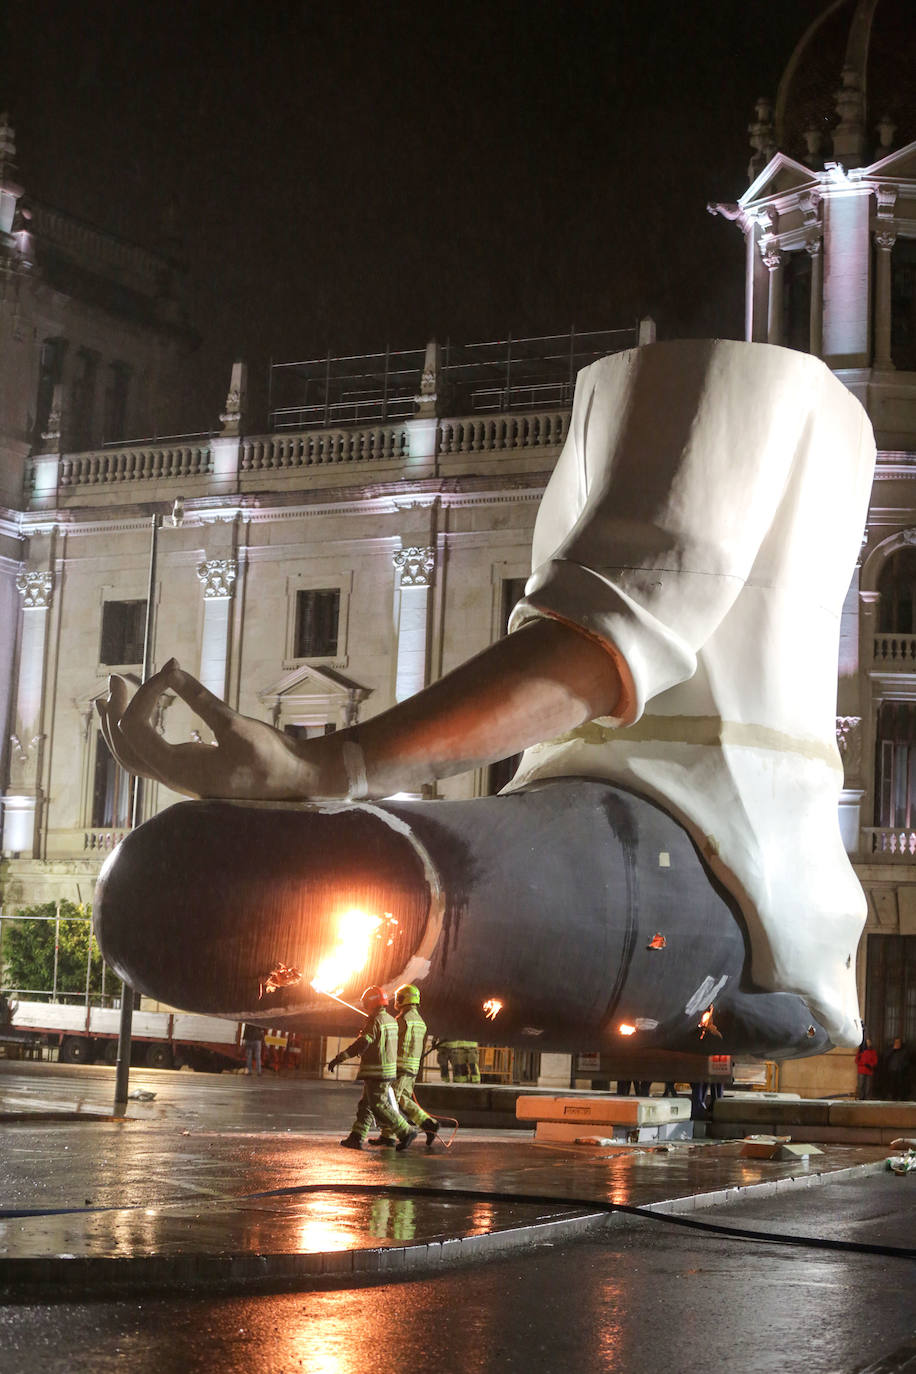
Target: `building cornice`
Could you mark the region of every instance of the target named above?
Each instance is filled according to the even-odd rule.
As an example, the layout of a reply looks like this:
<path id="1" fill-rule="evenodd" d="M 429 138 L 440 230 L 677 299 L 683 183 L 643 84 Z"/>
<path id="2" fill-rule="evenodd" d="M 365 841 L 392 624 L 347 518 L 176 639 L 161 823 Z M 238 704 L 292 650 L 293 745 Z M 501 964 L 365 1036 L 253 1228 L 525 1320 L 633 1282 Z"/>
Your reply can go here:
<path id="1" fill-rule="evenodd" d="M 301 493 L 259 493 L 257 497 L 215 497 L 195 498 L 184 502 L 182 529 L 203 528 L 214 523 L 230 523 L 237 519 L 255 525 L 310 519 L 315 517 L 400 515 L 405 511 L 435 507 L 456 508 L 539 501 L 550 474 L 540 471 L 491 484 L 478 477 L 446 479 L 434 478 L 364 487 L 358 490 L 318 489 L 304 502 Z M 19 539 L 56 530 L 70 538 L 130 534 L 149 530 L 151 508 L 148 504 L 140 508 L 112 507 L 110 517 L 105 516 L 105 509 L 80 507 L 76 509 L 11 513 L 10 533 Z M 169 509 L 169 502 L 154 503 L 164 512 Z"/>

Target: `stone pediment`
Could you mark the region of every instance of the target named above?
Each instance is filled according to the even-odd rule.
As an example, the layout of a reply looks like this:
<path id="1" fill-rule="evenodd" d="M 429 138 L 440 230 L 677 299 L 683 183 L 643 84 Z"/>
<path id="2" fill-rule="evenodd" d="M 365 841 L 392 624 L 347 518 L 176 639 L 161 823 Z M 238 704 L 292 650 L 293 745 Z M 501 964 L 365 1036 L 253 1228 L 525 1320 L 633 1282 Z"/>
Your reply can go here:
<path id="1" fill-rule="evenodd" d="M 739 200 L 739 205 L 744 208 L 756 201 L 775 195 L 783 194 L 813 186 L 818 184 L 817 174 L 811 169 L 782 153 L 777 153 L 751 184 Z"/>
<path id="2" fill-rule="evenodd" d="M 359 704 L 371 695 L 371 690 L 353 681 L 337 670 L 309 665 L 301 665 L 284 673 L 273 683 L 258 692 L 258 700 L 273 713 L 275 720 L 297 717 L 311 717 L 350 723 L 357 718 Z"/>
<path id="3" fill-rule="evenodd" d="M 902 148 L 894 151 L 861 171 L 859 175 L 867 177 L 886 178 L 890 180 L 907 180 L 916 178 L 916 142 L 912 142 Z"/>

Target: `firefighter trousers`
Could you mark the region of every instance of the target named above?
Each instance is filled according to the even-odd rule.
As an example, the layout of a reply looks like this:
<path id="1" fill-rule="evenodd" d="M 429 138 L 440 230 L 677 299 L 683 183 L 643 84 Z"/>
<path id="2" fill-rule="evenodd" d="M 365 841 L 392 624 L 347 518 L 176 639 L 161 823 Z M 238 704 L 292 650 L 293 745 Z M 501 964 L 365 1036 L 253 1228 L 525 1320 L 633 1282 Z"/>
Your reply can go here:
<path id="1" fill-rule="evenodd" d="M 393 1091 L 399 1110 L 409 1123 L 424 1131 L 427 1127 L 427 1123 L 436 1123 L 434 1119 L 417 1103 L 413 1095 L 415 1080 L 415 1074 L 406 1073 L 397 1075 L 393 1085 Z M 395 1133 L 383 1125 L 381 1132 L 382 1138 L 389 1138 Z"/>
<path id="2" fill-rule="evenodd" d="M 398 1108 L 394 1093 L 392 1080 L 364 1079 L 362 1095 L 358 1104 L 352 1133 L 364 1141 L 376 1121 L 388 1133 L 402 1140 L 411 1130 L 410 1123 Z"/>

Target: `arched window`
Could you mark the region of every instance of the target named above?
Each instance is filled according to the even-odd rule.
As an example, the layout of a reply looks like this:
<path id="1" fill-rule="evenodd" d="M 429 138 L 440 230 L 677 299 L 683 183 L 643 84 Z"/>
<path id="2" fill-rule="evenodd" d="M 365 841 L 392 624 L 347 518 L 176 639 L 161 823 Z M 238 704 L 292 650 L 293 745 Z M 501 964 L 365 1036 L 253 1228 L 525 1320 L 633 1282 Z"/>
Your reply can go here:
<path id="1" fill-rule="evenodd" d="M 896 551 L 888 560 L 881 572 L 878 582 L 880 597 L 879 628 L 881 633 L 916 634 L 916 547 L 906 546 Z"/>

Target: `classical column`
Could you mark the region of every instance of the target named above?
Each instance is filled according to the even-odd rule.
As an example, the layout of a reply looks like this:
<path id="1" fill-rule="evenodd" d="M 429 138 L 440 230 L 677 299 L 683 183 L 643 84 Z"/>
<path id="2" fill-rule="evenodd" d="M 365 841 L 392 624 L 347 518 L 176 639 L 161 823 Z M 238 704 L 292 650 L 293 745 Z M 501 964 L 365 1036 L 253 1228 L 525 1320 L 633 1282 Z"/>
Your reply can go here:
<path id="1" fill-rule="evenodd" d="M 435 549 L 431 547 L 408 547 L 397 551 L 393 558 L 394 567 L 400 575 L 395 697 L 399 702 L 413 695 L 427 685 L 429 654 L 429 594 L 435 568 Z"/>
<path id="2" fill-rule="evenodd" d="M 204 615 L 199 672 L 199 679 L 209 690 L 222 699 L 226 699 L 229 650 L 231 601 L 238 572 L 238 564 L 235 558 L 204 559 L 197 567 L 197 575 L 202 585 L 204 604 Z"/>
<path id="3" fill-rule="evenodd" d="M 860 614 L 860 667 L 867 671 L 876 662 L 876 629 L 880 596 L 878 591 L 859 590 Z"/>
<path id="4" fill-rule="evenodd" d="M 41 801 L 40 768 L 42 749 L 42 710 L 48 619 L 53 594 L 54 574 L 49 570 L 24 570 L 16 576 L 16 586 L 23 601 L 23 616 L 13 733 L 11 739 L 10 783 L 4 798 L 4 850 L 31 857 L 34 853 Z"/>
<path id="5" fill-rule="evenodd" d="M 783 259 L 777 244 L 773 242 L 763 250 L 763 261 L 769 273 L 767 317 L 767 342 L 776 345 L 783 344 Z"/>
<path id="6" fill-rule="evenodd" d="M 813 356 L 820 357 L 822 352 L 823 328 L 823 259 L 821 238 L 817 238 L 806 243 L 805 248 L 811 261 L 809 333 L 809 351 Z"/>
<path id="7" fill-rule="evenodd" d="M 896 235 L 892 229 L 880 229 L 873 236 L 876 251 L 875 260 L 875 345 L 874 368 L 882 370 L 892 370 L 894 366 L 891 354 L 891 257 Z"/>

